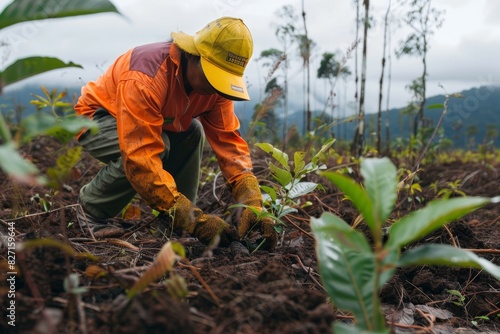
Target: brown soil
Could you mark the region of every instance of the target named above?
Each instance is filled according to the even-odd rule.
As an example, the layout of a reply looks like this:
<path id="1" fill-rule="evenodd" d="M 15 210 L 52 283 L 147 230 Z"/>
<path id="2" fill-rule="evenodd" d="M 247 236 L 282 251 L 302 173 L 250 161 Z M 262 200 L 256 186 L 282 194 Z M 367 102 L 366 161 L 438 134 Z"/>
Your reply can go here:
<path id="1" fill-rule="evenodd" d="M 313 239 L 309 233 L 309 218 L 327 211 L 336 213 L 349 223 L 353 223 L 358 214 L 340 192 L 315 176 L 328 190 L 307 196 L 314 205 L 290 216 L 279 245 L 274 252 L 258 251 L 250 254 L 245 246 L 235 242 L 229 247 L 208 250 L 196 240 L 186 235 L 170 237 L 183 244 L 191 264 L 177 263 L 174 273 L 184 278 L 189 292 L 186 297 L 175 297 L 165 276 L 128 303 L 125 297 L 127 290 L 150 265 L 167 239 L 155 233 L 158 222 L 152 215 L 150 210 L 139 198 L 133 203 L 141 212 L 141 218 L 136 220 L 115 219 L 131 233 L 119 239 L 110 238 L 94 241 L 87 231 L 80 229 L 76 219 L 78 189 L 91 179 L 100 165 L 85 154 L 64 186 L 56 195 L 45 188 L 16 185 L 0 174 L 0 229 L 4 235 L 7 229 L 6 222 L 15 222 L 17 242 L 49 237 L 70 245 L 78 252 L 87 252 L 99 257 L 99 261 L 69 254 L 54 246 L 40 245 L 23 250 L 16 248 L 16 327 L 9 326 L 5 311 L 9 304 L 7 279 L 6 246 L 2 245 L 0 279 L 1 316 L 0 333 L 296 333 L 330 333 L 333 320 L 350 320 L 348 315 L 336 310 L 329 304 L 319 277 Z M 500 283 L 487 274 L 474 269 L 458 269 L 446 267 L 415 267 L 398 270 L 393 278 L 380 293 L 387 317 L 395 322 L 394 331 L 400 333 L 500 333 Z M 454 244 L 474 251 L 500 266 L 499 254 L 491 251 L 500 249 L 500 207 L 491 205 L 458 220 L 426 237 L 422 242 Z M 449 181 L 462 180 L 461 190 L 468 195 L 499 196 L 500 167 L 481 163 L 455 163 L 427 166 L 418 174 L 423 191 L 419 195 L 425 203 L 436 196 L 429 186 L 435 182 L 443 189 Z M 220 176 L 215 183 L 211 181 L 201 187 L 199 206 L 207 212 L 224 215 L 232 201 Z M 23 151 L 43 171 L 52 166 L 59 153 L 59 146 L 47 138 L 42 138 Z M 87 287 L 80 300 L 65 291 L 64 282 L 69 273 L 78 273 L 81 286 Z M 414 309 L 418 305 L 426 305 L 434 309 L 452 312 L 450 316 L 427 319 Z M 254 154 L 255 170 L 260 179 L 268 177 L 266 156 Z M 408 202 L 404 194 L 395 213 L 401 216 L 423 205 L 415 201 Z M 413 327 L 404 331 L 404 318 L 396 316 L 407 310 L 413 310 L 414 318 Z M 30 199 L 37 194 L 52 201 L 51 211 L 45 212 L 39 201 Z M 91 275 L 96 264 L 103 269 L 104 276 Z M 237 221 L 237 212 L 223 216 L 228 220 Z M 462 303 L 450 291 L 459 291 L 465 299 Z M 490 320 L 474 319 L 488 314 Z M 211 163 L 203 170 L 210 171 L 215 166 Z"/>

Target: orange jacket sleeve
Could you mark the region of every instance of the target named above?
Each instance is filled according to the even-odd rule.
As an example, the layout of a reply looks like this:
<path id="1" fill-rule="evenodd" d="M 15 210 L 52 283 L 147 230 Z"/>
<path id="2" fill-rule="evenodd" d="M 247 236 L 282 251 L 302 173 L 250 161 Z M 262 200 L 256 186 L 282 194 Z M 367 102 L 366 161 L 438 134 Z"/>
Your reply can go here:
<path id="1" fill-rule="evenodd" d="M 164 118 L 159 111 L 159 97 L 153 95 L 150 90 L 141 83 L 134 80 L 126 80 L 119 83 L 117 93 L 117 129 L 125 172 L 131 184 L 141 197 L 145 200 L 154 208 L 161 211 L 166 211 L 172 206 L 179 195 L 174 179 L 163 167 L 162 162 L 159 156 L 165 149 L 161 135 Z"/>
<path id="2" fill-rule="evenodd" d="M 231 186 L 244 177 L 252 174 L 252 164 L 249 149 L 247 144 L 241 136 L 239 132 L 240 123 L 234 112 L 234 105 L 232 101 L 220 97 L 210 112 L 199 117 L 203 126 L 207 139 L 217 158 L 219 166 L 223 175 Z"/>

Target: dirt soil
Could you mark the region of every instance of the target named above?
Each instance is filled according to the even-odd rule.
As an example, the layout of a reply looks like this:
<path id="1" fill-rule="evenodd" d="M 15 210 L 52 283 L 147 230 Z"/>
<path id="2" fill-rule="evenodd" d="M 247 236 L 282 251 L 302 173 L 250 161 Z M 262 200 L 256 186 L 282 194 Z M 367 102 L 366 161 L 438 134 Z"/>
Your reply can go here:
<path id="1" fill-rule="evenodd" d="M 349 321 L 350 317 L 330 305 L 322 285 L 309 222 L 310 216 L 319 217 L 323 211 L 335 212 L 351 225 L 359 214 L 336 188 L 314 175 L 311 180 L 325 185 L 326 192 L 319 191 L 307 196 L 313 205 L 289 216 L 277 248 L 271 252 L 257 250 L 251 254 L 243 244 L 235 242 L 226 248 L 208 249 L 188 235 L 161 235 L 158 231 L 158 221 L 139 197 L 132 204 L 141 216 L 114 219 L 128 231 L 124 236 L 93 239 L 88 231 L 80 227 L 76 218 L 78 190 L 100 169 L 100 164 L 85 154 L 58 193 L 53 193 L 48 188 L 23 186 L 12 182 L 0 173 L 0 230 L 5 236 L 9 222 L 14 222 L 16 234 L 15 328 L 8 325 L 9 288 L 6 244 L 2 241 L 0 263 L 1 333 L 315 333 L 331 333 L 332 321 Z M 500 283 L 479 270 L 427 266 L 400 269 L 380 293 L 385 313 L 394 333 L 500 333 Z M 473 251 L 500 266 L 500 205 L 491 205 L 462 218 L 433 233 L 421 241 L 456 245 Z M 446 188 L 448 182 L 461 181 L 461 190 L 468 195 L 500 196 L 500 166 L 474 162 L 468 163 L 456 162 L 443 165 L 426 165 L 418 175 L 423 191 L 419 195 L 424 204 L 436 196 L 430 185 L 437 182 L 439 189 Z M 185 247 L 187 260 L 176 264 L 173 273 L 151 284 L 139 295 L 127 303 L 126 292 L 150 266 L 161 248 L 169 240 L 179 241 Z M 200 187 L 198 205 L 207 212 L 221 215 L 228 221 L 237 223 L 238 213 L 227 208 L 232 202 L 227 187 L 220 176 Z M 62 148 L 49 138 L 42 138 L 22 150 L 43 172 L 53 165 Z M 415 201 L 407 201 L 408 194 L 402 194 L 393 218 L 396 219 L 423 205 Z M 268 157 L 254 153 L 255 174 L 262 180 L 268 179 Z M 68 293 L 63 283 L 70 273 L 78 273 L 79 283 L 87 290 L 74 294 Z M 215 163 L 211 162 L 204 167 L 204 180 L 215 170 Z M 50 238 L 61 241 L 57 245 L 39 242 L 38 238 Z M 188 294 L 181 296 L 182 286 L 179 276 L 185 280 Z M 52 202 L 48 213 L 43 207 L 44 200 Z M 91 253 L 99 259 L 87 258 L 80 253 Z M 62 244 L 70 245 L 74 252 L 61 248 Z M 22 242 L 35 241 L 31 246 Z"/>

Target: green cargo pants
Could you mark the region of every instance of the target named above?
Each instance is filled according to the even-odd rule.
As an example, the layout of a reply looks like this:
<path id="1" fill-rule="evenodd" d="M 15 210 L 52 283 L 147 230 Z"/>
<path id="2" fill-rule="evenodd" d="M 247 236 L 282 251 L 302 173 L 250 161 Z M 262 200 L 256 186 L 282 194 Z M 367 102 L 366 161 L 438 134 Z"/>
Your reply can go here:
<path id="1" fill-rule="evenodd" d="M 106 164 L 97 174 L 92 181 L 81 188 L 79 196 L 80 203 L 88 213 L 97 218 L 105 219 L 116 216 L 135 196 L 136 192 L 128 180 L 125 173 L 118 140 L 116 119 L 101 107 L 95 112 L 93 120 L 97 122 L 99 129 L 96 134 L 91 134 L 89 130 L 79 138 L 79 143 L 90 155 Z M 163 162 L 163 168 L 172 175 L 180 192 L 193 202 L 196 201 L 200 172 L 200 168 L 205 138 L 201 124 L 198 120 L 194 119 L 188 131 L 178 133 L 166 131 L 162 132 L 162 138 L 165 144 L 165 150 L 160 156 Z"/>

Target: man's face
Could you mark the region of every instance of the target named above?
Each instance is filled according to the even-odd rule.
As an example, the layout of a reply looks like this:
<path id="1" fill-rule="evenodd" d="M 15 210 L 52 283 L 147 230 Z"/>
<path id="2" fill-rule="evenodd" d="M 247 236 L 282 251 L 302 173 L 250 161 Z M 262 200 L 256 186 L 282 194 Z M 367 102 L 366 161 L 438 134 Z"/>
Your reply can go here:
<path id="1" fill-rule="evenodd" d="M 210 95 L 218 93 L 209 83 L 201 67 L 200 58 L 192 56 L 188 58 L 187 79 L 194 92 L 195 92 L 201 95 Z"/>

